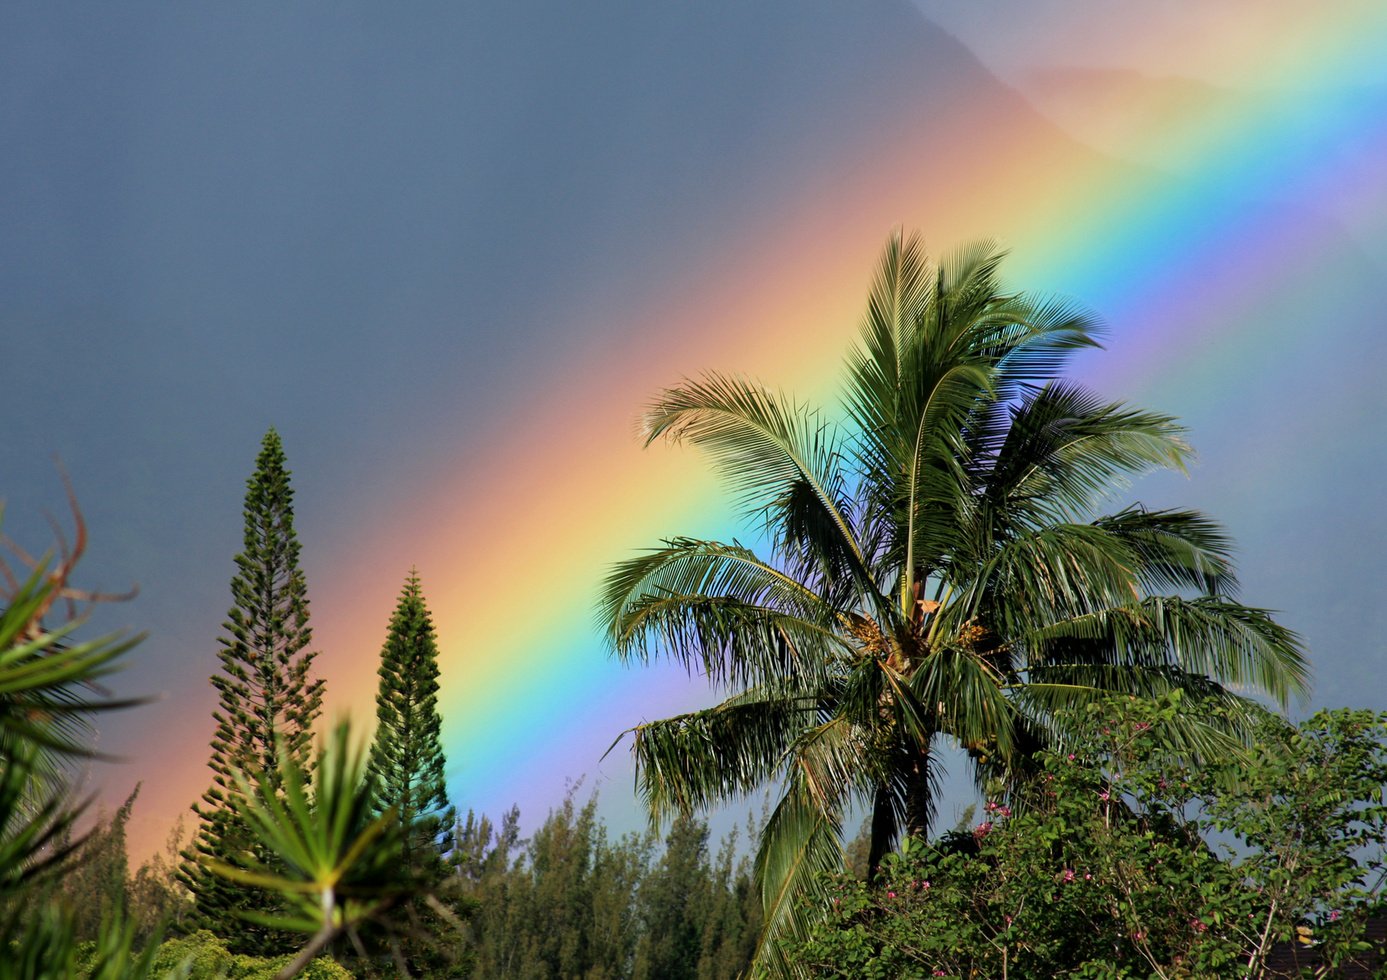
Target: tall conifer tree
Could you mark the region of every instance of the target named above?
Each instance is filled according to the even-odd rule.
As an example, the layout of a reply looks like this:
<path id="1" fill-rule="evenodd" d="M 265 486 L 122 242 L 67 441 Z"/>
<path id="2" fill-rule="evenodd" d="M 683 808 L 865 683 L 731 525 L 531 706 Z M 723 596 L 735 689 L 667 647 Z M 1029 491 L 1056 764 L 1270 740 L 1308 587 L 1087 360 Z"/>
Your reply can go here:
<path id="1" fill-rule="evenodd" d="M 442 855 L 450 849 L 455 815 L 448 802 L 444 775 L 445 759 L 440 740 L 441 722 L 438 712 L 438 652 L 433 624 L 422 594 L 417 573 L 412 568 L 391 620 L 379 667 L 380 684 L 377 699 L 377 727 L 369 768 L 378 785 L 377 807 L 380 812 L 393 808 L 406 831 L 404 859 L 408 873 L 426 878 L 440 879 L 445 872 Z"/>
<path id="2" fill-rule="evenodd" d="M 210 679 L 220 695 L 211 747 L 212 785 L 194 811 L 203 820 L 195 842 L 187 853 L 183 879 L 196 895 L 196 925 L 214 930 L 240 949 L 261 951 L 278 945 L 263 929 L 241 921 L 234 913 L 265 908 L 264 892 L 238 887 L 210 873 L 203 864 L 208 858 L 231 863 L 250 846 L 244 822 L 237 811 L 237 772 L 274 779 L 279 772 L 278 755 L 284 751 L 306 772 L 311 763 L 312 728 L 320 712 L 324 681 L 309 678 L 313 657 L 305 579 L 298 563 L 300 548 L 293 526 L 292 491 L 280 437 L 272 428 L 265 434 L 255 471 L 248 481 L 244 512 L 244 551 L 234 559 L 238 570 L 231 582 L 233 601 L 220 642 L 221 671 Z"/>

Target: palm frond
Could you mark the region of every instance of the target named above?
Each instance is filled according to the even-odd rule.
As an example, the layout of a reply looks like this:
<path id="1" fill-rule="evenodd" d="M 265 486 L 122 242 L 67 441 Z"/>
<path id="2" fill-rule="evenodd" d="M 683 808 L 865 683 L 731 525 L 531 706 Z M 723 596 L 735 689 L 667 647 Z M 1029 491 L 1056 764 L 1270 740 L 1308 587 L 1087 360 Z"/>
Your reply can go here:
<path id="1" fill-rule="evenodd" d="M 984 477 L 985 496 L 992 506 L 1008 513 L 1028 515 L 1032 527 L 1048 521 L 1082 518 L 1107 495 L 1131 485 L 1131 478 L 1154 469 L 1170 468 L 1183 471 L 1191 450 L 1183 438 L 1184 429 L 1169 416 L 1129 409 L 1115 403 L 1104 403 L 1080 386 L 1054 381 L 1013 407 L 1008 435 L 999 448 L 991 472 Z"/>
<path id="2" fill-rule="evenodd" d="M 962 437 L 968 419 L 989 387 L 990 375 L 985 367 L 970 362 L 953 365 L 932 379 L 922 402 L 906 407 L 908 428 L 899 458 L 890 459 L 890 464 L 903 478 L 891 482 L 902 496 L 897 502 L 904 552 L 900 560 L 903 573 L 901 586 L 902 606 L 909 605 L 921 556 L 939 551 L 930 543 L 950 537 L 965 506 L 960 494 L 966 484 L 959 464 Z"/>
<path id="3" fill-rule="evenodd" d="M 646 660 L 661 653 L 718 683 L 761 685 L 789 677 L 803 680 L 821 676 L 847 649 L 835 628 L 834 610 L 804 585 L 764 561 L 742 545 L 675 538 L 664 547 L 617 565 L 607 579 L 600 621 L 620 658 Z"/>
<path id="4" fill-rule="evenodd" d="M 999 304 L 990 312 L 989 325 L 995 336 L 990 352 L 998 360 L 996 390 L 1000 398 L 1010 401 L 1026 391 L 1058 377 L 1075 351 L 1102 347 L 1100 339 L 1104 331 L 1103 324 L 1096 314 L 1073 301 L 1055 296 L 1017 295 Z"/>
<path id="5" fill-rule="evenodd" d="M 88 744 L 86 718 L 95 712 L 118 709 L 145 703 L 148 699 L 114 699 L 100 695 L 93 682 L 120 669 L 116 661 L 141 641 L 142 636 L 127 637 L 111 636 L 66 645 L 64 641 L 81 623 L 73 622 L 50 631 L 42 630 L 25 642 L 0 634 L 0 743 L 13 740 L 36 744 L 59 756 L 90 757 L 96 754 Z M 9 609 L 0 614 L 0 622 L 9 618 Z"/>
<path id="6" fill-rule="evenodd" d="M 836 431 L 816 414 L 744 379 L 711 373 L 701 381 L 688 381 L 666 390 L 645 414 L 646 445 L 662 436 L 676 443 L 686 440 L 707 451 L 744 506 L 763 516 L 798 483 L 807 484 L 829 521 L 840 531 L 842 549 L 862 560 L 848 518 L 847 481 L 838 464 Z"/>
<path id="7" fill-rule="evenodd" d="M 909 679 L 909 689 L 918 704 L 930 710 L 936 730 L 950 734 L 962 745 L 987 744 L 1005 756 L 1012 751 L 1015 707 L 1004 691 L 1005 679 L 975 651 L 957 643 L 942 644 L 928 656 Z"/>
<path id="8" fill-rule="evenodd" d="M 795 778 L 802 780 L 807 791 L 826 809 L 839 809 L 852 794 L 861 795 L 890 773 L 876 747 L 870 744 L 866 730 L 843 715 L 835 713 L 814 724 L 802 727 L 793 743 L 786 752 L 786 765 L 795 771 Z"/>
<path id="9" fill-rule="evenodd" d="M 848 361 L 852 413 L 862 431 L 873 432 L 885 427 L 886 419 L 879 413 L 891 406 L 902 380 L 902 361 L 910 355 L 918 322 L 931 298 L 936 284 L 936 272 L 928 260 L 918 236 L 904 237 L 896 230 L 888 239 L 873 280 L 861 329 L 861 347 L 849 350 Z"/>
<path id="10" fill-rule="evenodd" d="M 0 899 L 9 899 L 35 880 L 59 871 L 89 835 L 73 836 L 72 830 L 88 806 L 89 801 L 70 805 L 61 789 L 54 789 L 36 798 L 33 783 L 42 749 L 34 744 L 15 745 L 0 763 Z"/>
<path id="11" fill-rule="evenodd" d="M 1140 598 L 1136 577 L 1137 559 L 1125 542 L 1088 524 L 1053 524 L 1020 535 L 1001 544 L 995 553 L 974 564 L 966 555 L 946 572 L 950 581 L 958 580 L 958 598 L 940 614 L 951 627 L 961 628 L 968 619 L 980 619 L 1003 637 L 1025 636 L 1037 624 L 1065 620 L 1103 609 L 1129 605 Z"/>
<path id="12" fill-rule="evenodd" d="M 1105 664 L 1058 665 L 1034 671 L 1027 682 L 1014 691 L 1018 709 L 1037 723 L 1037 730 L 1047 732 L 1056 752 L 1084 748 L 1073 740 L 1070 718 L 1079 717 L 1092 705 L 1111 697 L 1134 696 L 1153 701 L 1175 693 L 1182 696 L 1181 708 L 1164 731 L 1165 750 L 1184 765 L 1201 765 L 1248 747 L 1268 718 L 1268 710 L 1251 699 L 1239 696 L 1206 677 L 1174 668 Z"/>
<path id="13" fill-rule="evenodd" d="M 780 770 L 792 745 L 805 728 L 813 725 L 819 713 L 817 699 L 811 695 L 789 696 L 752 690 L 733 697 L 714 707 L 638 725 L 622 734 L 632 736 L 631 750 L 635 762 L 637 792 L 652 817 L 659 818 L 716 806 L 756 790 Z"/>
<path id="14" fill-rule="evenodd" d="M 1229 596 L 1237 593 L 1237 582 L 1230 556 L 1232 543 L 1221 526 L 1199 512 L 1188 510 L 1150 510 L 1134 505 L 1115 514 L 1095 519 L 1094 525 L 1122 540 L 1139 559 L 1138 578 L 1146 592 L 1156 593 L 1166 590 L 1196 590 L 1207 594 Z"/>
<path id="15" fill-rule="evenodd" d="M 1266 692 L 1284 709 L 1292 699 L 1304 699 L 1309 693 L 1310 671 L 1299 635 L 1275 622 L 1270 611 L 1211 596 L 1188 598 L 1155 596 L 1146 598 L 1141 605 L 1155 632 L 1169 648 L 1172 660 L 1185 670 L 1243 690 Z"/>
<path id="16" fill-rule="evenodd" d="M 1093 670 L 1168 669 L 1183 677 L 1203 677 L 1211 683 L 1268 694 L 1283 707 L 1293 698 L 1303 698 L 1309 691 L 1309 670 L 1300 639 L 1294 632 L 1276 623 L 1270 612 L 1216 596 L 1185 598 L 1177 596 L 1146 596 L 1138 601 L 1055 620 L 1015 637 L 1015 646 L 1027 653 L 1022 662 L 1032 681 L 1039 680 L 1038 670 L 1053 671 L 1067 665 Z"/>
<path id="17" fill-rule="evenodd" d="M 65 788 L 76 760 L 105 758 L 92 747 L 92 716 L 96 713 L 146 703 L 147 698 L 111 698 L 96 682 L 120 669 L 119 660 L 143 637 L 114 634 L 85 641 L 72 640 L 84 621 L 73 620 L 51 628 L 43 622 L 43 615 L 64 592 L 67 572 L 75 560 L 70 555 L 67 564 L 53 570 L 40 562 L 26 580 L 16 583 L 0 612 L 0 767 L 22 759 L 27 774 L 31 813 L 42 810 L 49 795 Z"/>
<path id="18" fill-rule="evenodd" d="M 755 876 L 761 887 L 764 913 L 762 931 L 753 960 L 759 971 L 776 978 L 798 977 L 797 967 L 783 953 L 779 941 L 790 937 L 803 940 L 819 917 L 813 905 L 825 901 L 823 881 L 828 873 L 842 869 L 844 859 L 841 844 L 841 811 L 824 808 L 799 771 L 792 771 L 785 794 L 763 828 L 755 863 Z"/>

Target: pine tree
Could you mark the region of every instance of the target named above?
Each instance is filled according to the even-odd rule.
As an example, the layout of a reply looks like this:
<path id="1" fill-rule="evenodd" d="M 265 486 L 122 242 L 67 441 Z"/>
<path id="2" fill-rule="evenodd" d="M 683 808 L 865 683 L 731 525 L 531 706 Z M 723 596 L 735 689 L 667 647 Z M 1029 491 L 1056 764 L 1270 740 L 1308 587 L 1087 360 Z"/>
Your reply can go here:
<path id="1" fill-rule="evenodd" d="M 245 825 L 237 810 L 237 773 L 276 775 L 281 751 L 308 771 L 313 728 L 321 708 L 323 681 L 309 679 L 315 652 L 311 651 L 305 578 L 298 565 L 300 549 L 293 526 L 292 491 L 280 437 L 272 427 L 264 437 L 255 472 L 248 481 L 244 510 L 244 551 L 234 559 L 238 570 L 231 583 L 233 601 L 220 642 L 221 671 L 210 679 L 219 696 L 209 764 L 214 778 L 200 805 L 192 809 L 203 820 L 192 848 L 185 853 L 184 881 L 196 896 L 195 925 L 216 931 L 236 950 L 263 952 L 284 946 L 263 928 L 244 922 L 234 913 L 266 909 L 264 893 L 234 885 L 210 873 L 203 862 L 210 859 L 233 863 L 250 845 Z"/>
<path id="2" fill-rule="evenodd" d="M 437 703 L 438 683 L 437 646 L 433 624 L 422 594 L 416 570 L 411 570 L 390 623 L 378 673 L 380 682 L 377 698 L 377 728 L 369 766 L 378 786 L 377 808 L 380 813 L 392 807 L 405 830 L 404 868 L 410 875 L 436 881 L 447 873 L 442 856 L 451 849 L 455 814 L 448 802 L 444 775 L 445 759 L 440 740 L 441 724 Z"/>
<path id="3" fill-rule="evenodd" d="M 187 931 L 186 921 L 191 912 L 191 899 L 181 880 L 182 857 L 187 834 L 184 821 L 181 816 L 170 830 L 163 849 L 150 856 L 129 878 L 127 889 L 129 917 L 135 928 L 137 944 L 142 947 L 158 930 L 177 935 Z"/>
<path id="4" fill-rule="evenodd" d="M 127 910 L 129 873 L 126 840 L 126 828 L 140 788 L 138 784 L 121 806 L 108 818 L 99 822 L 78 848 L 76 861 L 64 873 L 56 888 L 56 894 L 46 900 L 62 903 L 70 915 L 75 939 L 81 942 L 99 940 L 103 923 Z"/>
<path id="5" fill-rule="evenodd" d="M 713 900 L 712 875 L 708 858 L 708 824 L 688 815 L 680 815 L 675 819 L 665 840 L 665 850 L 659 861 L 645 874 L 638 891 L 638 905 L 642 934 L 636 948 L 634 976 L 637 980 L 697 980 L 702 942 Z"/>

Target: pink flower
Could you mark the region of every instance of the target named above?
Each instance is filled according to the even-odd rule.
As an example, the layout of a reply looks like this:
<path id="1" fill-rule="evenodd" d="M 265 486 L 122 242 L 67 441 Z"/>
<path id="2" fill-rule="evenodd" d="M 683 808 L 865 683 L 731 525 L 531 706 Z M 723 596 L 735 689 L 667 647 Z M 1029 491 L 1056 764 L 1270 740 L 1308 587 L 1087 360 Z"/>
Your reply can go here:
<path id="1" fill-rule="evenodd" d="M 984 821 L 977 826 L 973 831 L 973 835 L 976 839 L 980 840 L 988 834 L 991 830 L 993 825 L 991 821 Z"/>
<path id="2" fill-rule="evenodd" d="M 1109 791 L 1105 790 L 1098 794 L 1100 799 L 1106 802 L 1110 800 L 1110 795 Z"/>
<path id="3" fill-rule="evenodd" d="M 1092 874 L 1090 873 L 1085 873 L 1083 878 L 1087 881 L 1092 880 Z"/>
<path id="4" fill-rule="evenodd" d="M 894 891 L 887 891 L 887 895 L 889 899 L 895 899 L 897 896 Z"/>
<path id="5" fill-rule="evenodd" d="M 1075 872 L 1071 869 L 1065 869 L 1062 876 L 1062 881 L 1065 883 L 1070 883 L 1074 881 L 1075 877 Z"/>
<path id="6" fill-rule="evenodd" d="M 1207 931 L 1207 925 L 1198 919 L 1190 919 L 1190 924 L 1196 933 L 1202 933 Z"/>
<path id="7" fill-rule="evenodd" d="M 1074 761 L 1076 756 L 1072 753 L 1071 753 L 1067 755 L 1067 760 L 1070 761 Z"/>
<path id="8" fill-rule="evenodd" d="M 1341 916 L 1341 911 L 1337 909 L 1330 911 L 1329 917 L 1329 921 L 1333 922 L 1338 920 Z"/>

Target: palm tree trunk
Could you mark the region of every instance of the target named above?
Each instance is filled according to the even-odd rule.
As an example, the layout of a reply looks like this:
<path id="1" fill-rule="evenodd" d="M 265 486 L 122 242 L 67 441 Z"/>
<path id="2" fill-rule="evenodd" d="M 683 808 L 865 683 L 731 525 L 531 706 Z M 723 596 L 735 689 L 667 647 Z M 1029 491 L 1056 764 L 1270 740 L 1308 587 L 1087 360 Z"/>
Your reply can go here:
<path id="1" fill-rule="evenodd" d="M 929 753 L 927 748 L 920 750 L 910 761 L 906 771 L 906 835 L 912 837 L 927 838 L 935 815 L 935 806 L 930 777 Z"/>
<path id="2" fill-rule="evenodd" d="M 901 834 L 911 837 L 927 838 L 932 824 L 935 809 L 930 774 L 928 750 L 918 750 L 898 759 L 898 771 L 902 774 L 905 791 L 905 820 L 903 828 L 898 821 L 890 786 L 879 782 L 874 793 L 867 877 L 869 884 L 878 880 L 881 862 L 894 845 Z"/>
<path id="3" fill-rule="evenodd" d="M 882 861 L 895 842 L 897 827 L 889 787 L 883 784 L 878 784 L 874 796 L 871 823 L 867 878 L 869 885 L 877 882 Z"/>

